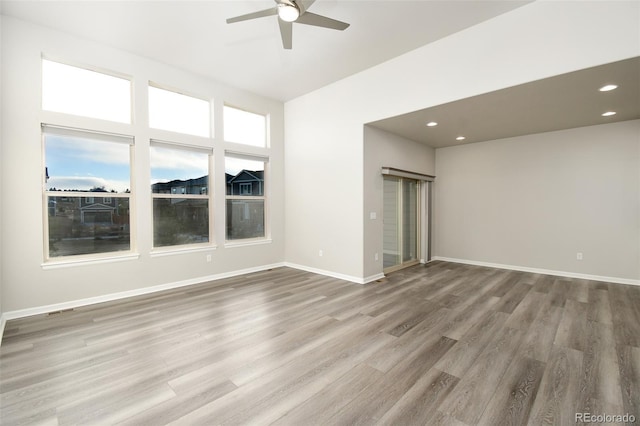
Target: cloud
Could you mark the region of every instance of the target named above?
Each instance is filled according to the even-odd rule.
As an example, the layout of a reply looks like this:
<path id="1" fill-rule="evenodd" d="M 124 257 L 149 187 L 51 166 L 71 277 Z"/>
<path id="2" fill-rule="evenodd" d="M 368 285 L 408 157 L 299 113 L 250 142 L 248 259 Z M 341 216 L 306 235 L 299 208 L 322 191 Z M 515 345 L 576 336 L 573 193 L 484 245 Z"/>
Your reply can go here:
<path id="1" fill-rule="evenodd" d="M 48 151 L 54 150 L 63 154 L 66 159 L 73 159 L 84 162 L 100 163 L 111 165 L 128 165 L 130 162 L 130 154 L 129 145 L 122 143 L 107 142 L 95 140 L 72 137 L 65 137 L 49 135 L 46 141 Z"/>
<path id="2" fill-rule="evenodd" d="M 204 152 L 200 152 L 176 149 L 172 149 L 156 146 L 152 146 L 150 152 L 152 183 L 170 181 L 176 179 L 186 180 L 201 177 L 209 174 L 209 155 Z"/>
<path id="3" fill-rule="evenodd" d="M 255 171 L 260 170 L 264 170 L 264 163 L 260 161 L 255 161 L 230 157 L 225 157 L 225 172 L 233 175 L 237 175 L 240 171 L 245 170 L 251 170 Z"/>
<path id="4" fill-rule="evenodd" d="M 67 190 L 88 191 L 94 188 L 99 188 L 103 187 L 108 191 L 114 190 L 117 192 L 124 192 L 131 187 L 128 181 L 124 181 L 110 180 L 92 176 L 57 176 L 49 179 L 46 185 L 47 189 L 55 188 L 59 190 Z"/>

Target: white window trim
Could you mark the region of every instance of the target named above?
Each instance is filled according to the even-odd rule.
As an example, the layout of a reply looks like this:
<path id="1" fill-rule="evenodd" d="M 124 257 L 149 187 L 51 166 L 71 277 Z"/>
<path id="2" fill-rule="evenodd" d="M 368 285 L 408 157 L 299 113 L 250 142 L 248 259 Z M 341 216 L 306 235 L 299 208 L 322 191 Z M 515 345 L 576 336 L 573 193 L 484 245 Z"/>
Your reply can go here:
<path id="1" fill-rule="evenodd" d="M 183 254 L 206 252 L 212 251 L 217 249 L 217 245 L 213 244 L 203 243 L 201 244 L 186 245 L 174 246 L 166 246 L 155 248 L 151 251 L 150 256 L 151 258 L 169 256 Z"/>
<path id="2" fill-rule="evenodd" d="M 83 129 L 41 123 L 41 127 L 42 177 L 42 207 L 43 221 L 43 267 L 47 265 L 65 265 L 70 266 L 91 263 L 101 263 L 138 258 L 137 247 L 137 229 L 135 217 L 133 210 L 135 203 L 135 196 L 133 191 L 134 161 L 133 153 L 135 145 L 135 140 L 134 136 L 104 132 L 99 130 Z M 82 191 L 75 192 L 69 191 L 47 191 L 46 186 L 45 171 L 46 167 L 45 148 L 45 133 L 66 136 L 91 135 L 105 141 L 117 143 L 124 143 L 129 146 L 130 188 L 130 193 L 109 193 L 110 198 L 127 198 L 129 202 L 129 250 L 113 251 L 100 253 L 82 254 L 67 256 L 49 256 L 49 213 L 48 198 L 53 197 L 84 198 L 91 197 L 95 198 L 96 192 Z M 90 120 L 104 121 L 98 119 L 86 118 Z"/>
<path id="3" fill-rule="evenodd" d="M 270 244 L 274 241 L 270 238 L 250 238 L 252 239 L 230 240 L 225 241 L 224 247 L 227 248 L 243 247 L 267 244 Z"/>
<path id="4" fill-rule="evenodd" d="M 258 196 L 254 195 L 250 196 L 230 195 L 225 194 L 224 204 L 225 208 L 225 240 L 224 247 L 230 247 L 248 245 L 254 245 L 262 242 L 271 243 L 271 237 L 270 194 L 271 186 L 268 182 L 270 178 L 270 157 L 261 155 L 255 155 L 234 151 L 225 151 L 225 159 L 228 157 L 262 162 L 264 163 L 263 196 Z M 228 239 L 226 228 L 226 216 L 227 200 L 262 200 L 264 203 L 264 237 L 241 239 Z"/>
<path id="5" fill-rule="evenodd" d="M 214 158 L 212 148 L 201 147 L 185 144 L 168 142 L 166 141 L 150 140 L 150 146 L 157 146 L 166 149 L 193 151 L 208 155 L 208 171 L 207 194 L 191 194 L 169 194 L 153 193 L 150 186 L 151 196 L 151 222 L 152 226 L 151 247 L 151 256 L 157 255 L 189 252 L 194 250 L 198 251 L 215 249 L 217 247 L 215 243 L 214 234 L 215 225 L 214 220 L 215 200 L 213 192 L 213 182 Z M 204 243 L 184 244 L 180 244 L 164 246 L 155 246 L 153 229 L 154 223 L 154 212 L 153 199 L 204 199 L 208 200 L 208 222 L 209 228 L 208 237 L 209 241 Z M 151 162 L 148 169 L 152 168 Z"/>
<path id="6" fill-rule="evenodd" d="M 112 253 L 126 253 L 119 255 L 114 255 L 107 257 L 96 258 L 92 255 L 79 255 L 71 257 L 67 257 L 45 262 L 41 264 L 42 269 L 46 270 L 53 269 L 57 269 L 82 265 L 93 265 L 125 261 L 136 260 L 140 257 L 139 253 L 133 252 L 130 253 L 126 252 L 109 252 Z"/>

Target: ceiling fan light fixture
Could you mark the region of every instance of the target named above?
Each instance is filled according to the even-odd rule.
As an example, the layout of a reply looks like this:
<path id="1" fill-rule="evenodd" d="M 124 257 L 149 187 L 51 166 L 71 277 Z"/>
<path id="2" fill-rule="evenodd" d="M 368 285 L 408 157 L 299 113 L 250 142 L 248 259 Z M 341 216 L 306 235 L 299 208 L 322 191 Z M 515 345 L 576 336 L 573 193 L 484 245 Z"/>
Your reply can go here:
<path id="1" fill-rule="evenodd" d="M 296 4 L 286 4 L 280 3 L 277 10 L 279 18 L 286 22 L 293 22 L 297 20 L 300 15 L 300 11 Z"/>

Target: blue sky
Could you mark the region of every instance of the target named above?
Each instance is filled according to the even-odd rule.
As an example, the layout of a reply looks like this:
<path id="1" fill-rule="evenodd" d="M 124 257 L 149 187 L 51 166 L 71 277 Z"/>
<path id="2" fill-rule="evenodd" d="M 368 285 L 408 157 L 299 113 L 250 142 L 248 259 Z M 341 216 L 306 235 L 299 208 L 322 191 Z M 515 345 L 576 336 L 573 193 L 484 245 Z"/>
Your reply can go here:
<path id="1" fill-rule="evenodd" d="M 84 191 L 103 186 L 109 191 L 123 192 L 131 187 L 130 182 L 129 150 L 130 146 L 124 143 L 117 143 L 53 135 L 45 135 L 45 160 L 48 171 L 49 179 L 46 185 L 47 189 L 51 188 Z"/>
<path id="2" fill-rule="evenodd" d="M 131 188 L 130 179 L 130 145 L 124 143 L 100 141 L 95 139 L 45 134 L 45 160 L 49 178 L 45 188 L 50 189 L 87 191 L 97 187 L 103 187 L 108 191 L 123 192 Z M 151 163 L 151 184 L 158 182 L 166 182 L 177 179 L 183 180 L 201 177 L 209 174 L 209 154 L 203 151 L 184 149 L 173 149 L 162 146 L 152 146 L 150 151 Z M 225 162 L 225 172 L 236 175 L 241 169 L 253 170 L 264 170 L 264 162 L 226 157 Z"/>
<path id="3" fill-rule="evenodd" d="M 202 177 L 209 174 L 208 169 L 209 156 L 207 152 L 202 151 L 175 149 L 157 146 L 152 146 L 150 154 L 151 166 L 151 183 L 166 182 L 177 179 L 184 180 Z"/>

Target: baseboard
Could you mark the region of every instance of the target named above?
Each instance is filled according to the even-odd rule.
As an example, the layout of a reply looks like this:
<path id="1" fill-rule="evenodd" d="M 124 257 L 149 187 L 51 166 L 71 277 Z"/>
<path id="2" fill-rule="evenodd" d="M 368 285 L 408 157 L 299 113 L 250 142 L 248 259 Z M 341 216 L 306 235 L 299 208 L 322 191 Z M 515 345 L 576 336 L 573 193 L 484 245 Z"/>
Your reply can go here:
<path id="1" fill-rule="evenodd" d="M 374 281 L 379 280 L 386 277 L 384 273 L 378 273 L 380 274 L 376 274 L 363 278 L 364 284 L 369 283 Z"/>
<path id="2" fill-rule="evenodd" d="M 19 310 L 4 312 L 0 317 L 0 344 L 3 335 L 6 322 L 9 320 L 44 314 L 51 312 L 61 311 L 94 304 L 112 301 L 183 287 L 198 284 L 209 281 L 213 281 L 267 270 L 279 267 L 288 267 L 344 280 L 360 284 L 364 284 L 385 277 L 382 273 L 363 278 L 352 276 L 285 262 L 273 264 L 266 265 L 185 280 L 116 293 L 64 302 Z"/>
<path id="3" fill-rule="evenodd" d="M 575 278 L 614 283 L 640 286 L 640 280 L 629 279 L 625 278 L 611 277 L 593 275 L 561 271 L 550 270 L 520 266 L 500 264 L 485 262 L 462 259 L 434 256 L 431 261 L 436 260 L 457 263 L 488 267 L 525 272 L 526 272 L 557 276 L 571 278 Z"/>
<path id="4" fill-rule="evenodd" d="M 348 281 L 358 284 L 366 284 L 370 282 L 374 281 L 378 279 L 384 278 L 384 274 L 382 273 L 369 276 L 364 278 L 348 275 L 326 270 L 320 269 L 298 264 L 288 262 L 284 262 L 284 266 L 309 272 L 330 277 Z"/>
<path id="5" fill-rule="evenodd" d="M 8 320 L 49 313 L 89 305 L 132 297 L 177 288 L 198 284 L 209 281 L 213 281 L 266 270 L 285 266 L 284 263 L 277 263 L 207 276 L 186 280 L 115 293 L 54 304 L 31 308 L 6 312 L 2 314 L 2 325 L 3 329 L 6 321 Z"/>

